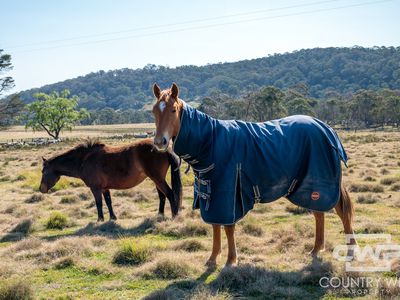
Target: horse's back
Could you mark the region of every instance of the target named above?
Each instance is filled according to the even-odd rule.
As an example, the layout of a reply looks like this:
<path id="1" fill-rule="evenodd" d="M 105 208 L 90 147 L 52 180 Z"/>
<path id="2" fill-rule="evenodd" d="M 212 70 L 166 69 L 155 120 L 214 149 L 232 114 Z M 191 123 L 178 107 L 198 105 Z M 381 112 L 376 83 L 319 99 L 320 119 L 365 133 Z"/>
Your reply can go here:
<path id="1" fill-rule="evenodd" d="M 214 170 L 207 174 L 198 174 L 203 182 L 208 182 L 207 189 L 211 191 L 209 200 L 205 204 L 202 199 L 199 204 L 202 209 L 202 215 L 211 223 L 218 223 L 227 224 L 234 223 L 252 209 L 255 202 L 269 202 L 285 196 L 296 204 L 313 210 L 326 211 L 332 208 L 338 200 L 341 174 L 340 160 L 347 160 L 345 152 L 335 132 L 326 124 L 312 117 L 297 115 L 261 123 L 254 123 L 239 121 L 216 121 L 213 132 L 212 160 L 215 164 Z M 216 204 L 224 198 L 230 198 L 232 202 L 223 202 Z"/>

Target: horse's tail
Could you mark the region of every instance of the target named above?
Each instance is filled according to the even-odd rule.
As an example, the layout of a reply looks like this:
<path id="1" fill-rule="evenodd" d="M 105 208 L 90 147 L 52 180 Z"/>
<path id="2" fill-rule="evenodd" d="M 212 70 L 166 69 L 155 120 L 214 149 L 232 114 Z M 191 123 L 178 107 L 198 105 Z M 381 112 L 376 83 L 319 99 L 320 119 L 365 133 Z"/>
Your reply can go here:
<path id="1" fill-rule="evenodd" d="M 171 184 L 174 196 L 175 202 L 177 205 L 178 211 L 179 211 L 182 205 L 182 184 L 180 172 L 180 161 L 178 156 L 173 152 L 169 150 L 168 151 L 168 159 L 171 169 Z"/>
<path id="2" fill-rule="evenodd" d="M 345 220 L 347 220 L 350 224 L 348 225 L 351 225 L 353 220 L 354 212 L 354 207 L 352 203 L 349 195 L 348 192 L 345 187 L 341 183 L 340 193 L 340 197 L 339 204 L 343 213 L 344 219 Z"/>

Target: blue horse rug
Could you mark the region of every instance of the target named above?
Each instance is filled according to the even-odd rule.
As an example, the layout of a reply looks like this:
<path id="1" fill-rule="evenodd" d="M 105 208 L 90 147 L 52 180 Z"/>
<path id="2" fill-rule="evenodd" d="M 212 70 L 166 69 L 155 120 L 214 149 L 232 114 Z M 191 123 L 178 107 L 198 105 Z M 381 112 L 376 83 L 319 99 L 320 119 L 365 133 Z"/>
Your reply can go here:
<path id="1" fill-rule="evenodd" d="M 339 199 L 341 179 L 341 160 L 346 164 L 347 156 L 337 135 L 328 125 L 317 119 L 301 115 L 297 115 L 261 123 L 253 123 L 240 121 L 215 119 L 184 103 L 179 134 L 175 139 L 173 147 L 175 153 L 192 166 L 195 174 L 193 209 L 200 208 L 202 218 L 206 223 L 225 225 L 233 224 L 245 216 L 247 212 L 253 208 L 255 203 L 267 203 L 286 196 L 293 204 L 312 210 L 324 212 L 333 208 Z"/>

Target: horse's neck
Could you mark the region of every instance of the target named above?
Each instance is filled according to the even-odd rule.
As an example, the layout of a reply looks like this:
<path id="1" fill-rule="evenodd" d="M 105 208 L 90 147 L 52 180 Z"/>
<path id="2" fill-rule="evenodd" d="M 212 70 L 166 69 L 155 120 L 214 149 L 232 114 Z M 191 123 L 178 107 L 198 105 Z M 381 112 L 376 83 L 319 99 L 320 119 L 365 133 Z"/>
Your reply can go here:
<path id="1" fill-rule="evenodd" d="M 180 131 L 178 137 L 178 141 L 179 155 L 186 154 L 190 154 L 193 158 L 203 154 L 198 151 L 200 150 L 205 151 L 209 151 L 212 143 L 212 134 L 213 128 L 212 124 L 215 120 L 207 115 L 189 106 L 188 110 L 191 111 L 181 113 L 186 115 L 181 118 Z"/>
<path id="2" fill-rule="evenodd" d="M 73 177 L 80 178 L 81 174 L 81 170 L 82 160 L 80 157 L 71 155 L 64 155 L 57 158 L 54 163 L 54 167 L 61 175 Z"/>

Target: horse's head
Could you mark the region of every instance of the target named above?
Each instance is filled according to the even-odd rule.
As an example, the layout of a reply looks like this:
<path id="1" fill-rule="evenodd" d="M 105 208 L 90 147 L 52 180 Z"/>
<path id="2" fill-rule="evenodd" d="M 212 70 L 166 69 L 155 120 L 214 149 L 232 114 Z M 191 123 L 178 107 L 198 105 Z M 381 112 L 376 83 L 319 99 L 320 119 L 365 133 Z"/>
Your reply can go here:
<path id="1" fill-rule="evenodd" d="M 51 160 L 47 160 L 43 157 L 43 163 L 42 176 L 40 186 L 40 192 L 45 193 L 47 193 L 49 189 L 50 189 L 57 183 L 60 178 L 60 174 L 55 170 L 54 166 L 51 162 Z"/>
<path id="2" fill-rule="evenodd" d="M 174 82 L 169 90 L 168 89 L 161 91 L 158 85 L 154 83 L 153 90 L 154 94 L 157 100 L 153 107 L 153 113 L 155 117 L 156 131 L 154 139 L 154 145 L 158 151 L 166 151 L 168 147 L 169 143 L 172 138 L 176 137 L 179 131 L 180 127 L 180 112 L 182 108 L 182 102 L 178 99 L 179 91 L 178 87 Z"/>

